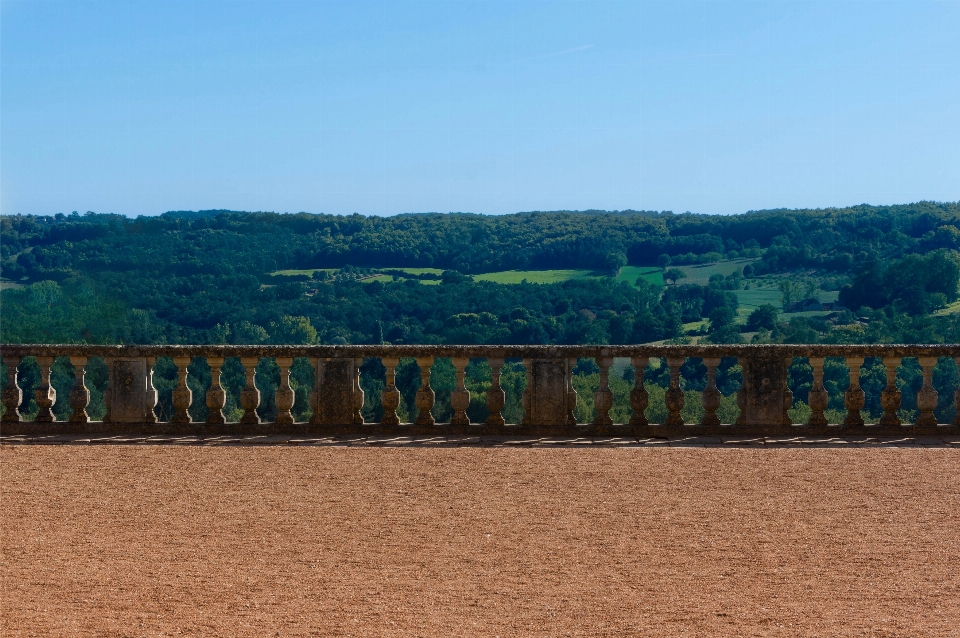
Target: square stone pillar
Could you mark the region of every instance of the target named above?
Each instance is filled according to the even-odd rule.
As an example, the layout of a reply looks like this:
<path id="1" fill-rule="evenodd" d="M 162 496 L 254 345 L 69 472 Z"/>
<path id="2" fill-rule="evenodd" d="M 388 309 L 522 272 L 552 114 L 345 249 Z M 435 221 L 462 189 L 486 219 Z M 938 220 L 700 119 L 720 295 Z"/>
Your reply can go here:
<path id="1" fill-rule="evenodd" d="M 575 394 L 570 383 L 570 376 L 572 369 L 569 358 L 559 359 L 525 359 L 523 362 L 527 370 L 527 387 L 524 392 L 524 410 L 523 425 L 540 426 L 561 426 L 570 425 L 570 416 L 576 404 Z"/>
<path id="2" fill-rule="evenodd" d="M 783 356 L 772 353 L 768 356 L 760 355 L 740 359 L 742 370 L 743 384 L 738 402 L 742 412 L 738 421 L 738 425 L 757 426 L 783 426 L 786 415 L 785 406 L 788 391 L 786 380 L 787 366 Z"/>
<path id="3" fill-rule="evenodd" d="M 148 358 L 112 358 L 105 361 L 108 367 L 109 381 L 105 397 L 108 408 L 108 420 L 113 423 L 156 423 L 157 419 L 154 410 L 158 397 L 152 381 L 153 367 L 156 361 L 154 357 Z"/>
<path id="4" fill-rule="evenodd" d="M 355 423 L 356 405 L 355 370 L 356 362 L 354 358 L 318 358 L 315 365 L 316 385 L 312 399 L 314 413 L 310 420 L 311 425 L 347 425 Z"/>

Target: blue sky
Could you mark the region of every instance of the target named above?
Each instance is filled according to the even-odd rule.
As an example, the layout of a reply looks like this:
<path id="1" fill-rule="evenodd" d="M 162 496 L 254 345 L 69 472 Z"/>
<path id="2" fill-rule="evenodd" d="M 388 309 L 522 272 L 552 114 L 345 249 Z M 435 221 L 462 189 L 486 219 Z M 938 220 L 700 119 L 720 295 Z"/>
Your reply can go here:
<path id="1" fill-rule="evenodd" d="M 491 214 L 556 209 L 635 209 L 730 213 L 766 208 L 817 207 L 960 199 L 960 2 L 401 2 L 109 2 L 5 0 L 0 5 L 0 204 L 3 213 L 112 212 L 134 215 L 207 208 L 376 214 L 461 211 Z"/>

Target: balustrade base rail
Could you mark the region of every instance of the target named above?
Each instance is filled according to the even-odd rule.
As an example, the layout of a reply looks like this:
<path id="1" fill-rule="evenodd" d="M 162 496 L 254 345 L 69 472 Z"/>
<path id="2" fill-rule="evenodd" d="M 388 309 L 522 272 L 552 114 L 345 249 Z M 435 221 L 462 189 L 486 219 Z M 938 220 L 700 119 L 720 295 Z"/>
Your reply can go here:
<path id="1" fill-rule="evenodd" d="M 202 423 L 179 424 L 167 423 L 114 423 L 92 422 L 81 424 L 66 422 L 22 422 L 2 424 L 0 436 L 104 435 L 247 436 L 285 435 L 315 437 L 376 436 L 456 436 L 583 437 L 675 438 L 701 436 L 848 437 L 873 437 L 892 438 L 926 436 L 960 436 L 960 427 L 951 425 L 919 427 L 910 424 L 898 426 L 867 425 L 860 427 L 837 425 L 814 427 L 801 424 L 795 425 L 723 425 L 712 427 L 697 424 L 632 426 L 628 424 L 617 424 L 600 429 L 590 424 L 566 425 L 510 425 L 491 427 L 481 424 L 462 425 L 442 424 L 423 426 L 414 424 L 384 425 L 375 423 L 332 425 L 313 425 L 309 423 L 210 424 Z"/>
<path id="2" fill-rule="evenodd" d="M 633 436 L 638 438 L 700 436 L 853 436 L 906 437 L 960 434 L 960 388 L 950 395 L 957 416 L 948 424 L 939 424 L 935 412 L 943 406 L 933 383 L 934 369 L 942 359 L 947 366 L 960 365 L 959 345 L 868 345 L 482 346 L 107 346 L 10 344 L 0 346 L 0 355 L 7 370 L 0 435 L 118 434 L 206 436 L 229 435 L 380 436 L 539 436 L 560 437 Z M 824 360 L 831 357 L 845 360 L 850 380 L 842 398 L 845 412 L 842 424 L 829 425 L 826 414 L 830 398 L 824 383 Z M 594 418 L 590 424 L 577 423 L 575 412 L 579 398 L 573 383 L 573 369 L 581 358 L 595 360 L 599 384 L 593 395 Z M 866 357 L 882 360 L 886 384 L 877 398 L 884 412 L 877 425 L 866 424 L 862 414 L 867 396 L 859 381 Z M 526 375 L 520 403 L 524 417 L 517 425 L 504 423 L 505 392 L 501 384 L 501 370 L 508 359 L 521 361 Z M 449 399 L 453 414 L 449 423 L 436 423 L 433 413 L 436 395 L 431 385 L 431 370 L 437 358 L 449 358 L 455 371 L 455 385 Z M 722 398 L 716 379 L 723 359 L 735 359 L 742 374 L 736 400 L 739 416 L 734 424 L 721 424 L 718 414 Z M 614 398 L 609 376 L 615 358 L 627 358 L 633 369 L 629 424 L 613 423 Z M 806 400 L 811 414 L 806 424 L 793 424 L 788 413 L 795 401 L 787 379 L 789 365 L 797 358 L 806 359 L 812 380 Z M 471 423 L 468 413 L 471 394 L 465 384 L 466 368 L 476 359 L 486 360 L 490 373 L 485 402 L 488 415 L 484 423 Z M 383 366 L 380 423 L 364 423 L 365 390 L 361 387 L 361 366 L 366 359 L 379 359 Z M 685 423 L 682 414 L 685 401 L 683 366 L 688 359 L 700 359 L 706 380 L 699 396 L 703 414 L 698 424 Z M 651 396 L 644 386 L 646 370 L 652 359 L 663 360 L 670 380 L 664 391 L 665 422 L 653 425 L 646 416 Z M 416 413 L 412 423 L 400 423 L 401 393 L 397 386 L 397 368 L 404 357 L 415 359 L 421 379 L 413 401 Z M 91 357 L 102 357 L 108 373 L 103 397 L 108 416 L 96 423 L 86 412 L 91 398 L 84 378 Z M 228 357 L 238 359 L 244 370 L 245 386 L 239 391 L 238 406 L 244 412 L 238 422 L 227 422 L 224 413 L 228 394 L 221 384 L 221 371 Z M 272 397 L 277 416 L 269 423 L 260 422 L 261 391 L 256 382 L 256 369 L 263 358 L 275 360 L 280 380 Z M 900 409 L 905 386 L 898 384 L 898 370 L 904 358 L 916 359 L 923 381 L 915 392 L 915 422 L 902 423 Z M 154 368 L 159 357 L 169 357 L 177 371 L 176 385 L 167 399 L 172 414 L 167 422 L 158 422 Z M 307 359 L 315 377 L 309 394 L 310 422 L 295 423 L 294 406 L 304 415 L 291 382 L 291 369 L 296 358 Z M 73 369 L 74 385 L 66 395 L 71 413 L 66 421 L 56 420 L 57 393 L 51 382 L 51 368 L 57 358 L 68 359 Z M 196 357 L 207 362 L 211 378 L 204 397 L 206 421 L 196 422 L 190 412 L 193 400 L 188 368 Z M 41 373 L 33 398 L 37 412 L 33 421 L 24 421 L 20 411 L 29 403 L 17 381 L 25 358 L 33 358 Z"/>

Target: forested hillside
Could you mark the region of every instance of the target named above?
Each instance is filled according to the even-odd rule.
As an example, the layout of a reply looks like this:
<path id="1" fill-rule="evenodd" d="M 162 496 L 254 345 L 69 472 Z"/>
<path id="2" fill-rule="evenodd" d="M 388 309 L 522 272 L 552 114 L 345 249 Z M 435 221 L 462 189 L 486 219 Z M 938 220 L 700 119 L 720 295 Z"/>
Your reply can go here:
<path id="1" fill-rule="evenodd" d="M 684 332 L 717 342 L 743 340 L 819 341 L 957 340 L 957 322 L 948 310 L 957 297 L 960 203 L 923 202 L 912 205 L 815 210 L 779 210 L 720 216 L 630 211 L 540 212 L 511 215 L 431 214 L 378 217 L 200 211 L 131 219 L 115 214 L 0 217 L 0 268 L 4 279 L 2 340 L 31 342 L 274 343 L 638 343 L 684 337 Z M 579 269 L 593 277 L 548 284 L 503 284 L 471 277 L 505 270 Z M 804 288 L 812 295 L 832 292 L 838 311 L 794 318 L 780 313 Z M 685 282 L 681 268 L 736 263 L 736 271 L 697 283 Z M 741 302 L 765 287 L 779 287 L 782 303 L 745 312 Z M 624 266 L 648 266 L 669 277 L 665 287 L 647 280 L 623 281 Z"/>

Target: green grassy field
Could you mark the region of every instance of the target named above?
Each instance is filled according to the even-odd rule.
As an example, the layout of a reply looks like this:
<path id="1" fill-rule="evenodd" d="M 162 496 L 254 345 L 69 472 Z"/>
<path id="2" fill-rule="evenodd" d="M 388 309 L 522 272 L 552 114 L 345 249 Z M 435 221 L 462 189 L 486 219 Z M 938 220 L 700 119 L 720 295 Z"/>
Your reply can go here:
<path id="1" fill-rule="evenodd" d="M 514 270 L 474 275 L 475 281 L 488 281 L 501 284 L 518 284 L 525 280 L 529 283 L 542 284 L 556 283 L 574 279 L 581 279 L 596 276 L 592 270 L 557 270 Z"/>
<path id="2" fill-rule="evenodd" d="M 690 284 L 707 285 L 711 276 L 719 274 L 725 277 L 730 275 L 736 270 L 741 270 L 744 266 L 758 260 L 750 258 L 718 262 L 707 264 L 684 266 L 675 266 L 680 270 L 686 274 L 686 279 L 681 280 L 677 283 Z"/>
<path id="3" fill-rule="evenodd" d="M 398 267 L 399 268 L 389 267 L 382 270 L 395 270 L 404 272 L 413 275 L 431 274 L 440 275 L 444 272 L 444 269 L 434 268 L 418 268 Z"/>
<path id="4" fill-rule="evenodd" d="M 550 284 L 576 279 L 602 278 L 608 276 L 601 272 L 585 269 L 551 269 L 547 270 L 512 270 L 472 275 L 476 281 L 485 281 L 501 284 L 518 284 L 524 281 L 534 284 Z M 763 304 L 770 304 L 782 310 L 782 296 L 775 280 L 757 279 L 750 282 L 751 289 L 734 291 L 740 303 L 740 314 L 745 316 Z M 718 274 L 728 276 L 756 259 L 739 259 L 708 264 L 678 267 L 688 276 L 677 283 L 707 285 L 711 276 Z M 624 266 L 615 279 L 634 285 L 639 278 L 658 286 L 664 286 L 663 269 L 649 266 Z M 390 267 L 383 270 L 399 271 L 415 276 L 426 274 L 441 275 L 444 269 L 434 268 Z M 287 276 L 302 275 L 310 276 L 318 270 L 333 274 L 337 269 L 329 268 L 312 269 L 292 269 L 276 271 L 270 274 Z M 361 281 L 366 284 L 375 281 L 389 282 L 398 278 L 392 275 L 380 274 Z M 820 292 L 818 296 L 822 302 L 835 301 L 837 292 Z M 418 281 L 425 285 L 438 285 L 440 280 L 427 279 Z M 959 305 L 956 311 L 960 312 Z"/>
<path id="5" fill-rule="evenodd" d="M 768 304 L 782 310 L 782 294 L 777 287 L 757 287 L 752 285 L 750 290 L 740 290 L 732 291 L 736 294 L 741 309 L 746 309 L 748 313 L 762 305 Z"/>
<path id="6" fill-rule="evenodd" d="M 960 301 L 957 301 L 943 308 L 936 311 L 932 314 L 936 316 L 942 316 L 954 314 L 960 314 Z"/>
<path id="7" fill-rule="evenodd" d="M 621 270 L 616 281 L 625 281 L 634 286 L 637 279 L 642 278 L 647 282 L 659 286 L 664 286 L 663 273 L 662 269 L 655 267 L 624 266 Z"/>
<path id="8" fill-rule="evenodd" d="M 312 276 L 314 272 L 321 271 L 330 274 L 336 271 L 338 269 L 328 268 L 316 268 L 312 269 L 292 269 L 275 271 L 269 274 L 273 276 L 292 276 L 301 275 Z"/>

